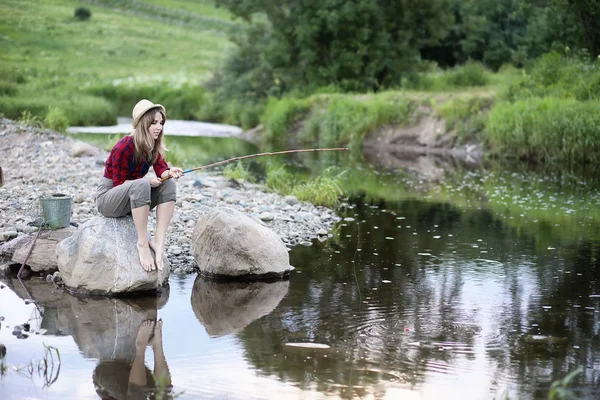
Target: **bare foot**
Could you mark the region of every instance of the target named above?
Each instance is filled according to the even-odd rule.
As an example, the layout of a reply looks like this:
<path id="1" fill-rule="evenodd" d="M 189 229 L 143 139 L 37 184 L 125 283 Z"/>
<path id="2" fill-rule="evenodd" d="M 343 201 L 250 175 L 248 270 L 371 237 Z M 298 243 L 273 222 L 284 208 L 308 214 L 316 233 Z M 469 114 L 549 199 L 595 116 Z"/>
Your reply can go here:
<path id="1" fill-rule="evenodd" d="M 151 271 L 155 269 L 154 260 L 150 251 L 150 248 L 148 244 L 143 245 L 137 244 L 140 262 L 142 267 L 145 271 Z"/>
<path id="2" fill-rule="evenodd" d="M 152 338 L 149 342 L 153 349 L 162 346 L 162 327 L 163 323 L 162 319 L 159 319 L 156 323 L 155 325 L 154 334 Z"/>
<path id="3" fill-rule="evenodd" d="M 136 347 L 139 351 L 143 349 L 148 345 L 155 328 L 155 322 L 151 320 L 146 320 L 142 322 L 139 328 L 136 340 Z"/>
<path id="4" fill-rule="evenodd" d="M 155 257 L 157 269 L 162 271 L 164 268 L 164 247 L 159 246 L 152 240 L 150 240 L 149 243 L 150 248 L 155 252 Z"/>

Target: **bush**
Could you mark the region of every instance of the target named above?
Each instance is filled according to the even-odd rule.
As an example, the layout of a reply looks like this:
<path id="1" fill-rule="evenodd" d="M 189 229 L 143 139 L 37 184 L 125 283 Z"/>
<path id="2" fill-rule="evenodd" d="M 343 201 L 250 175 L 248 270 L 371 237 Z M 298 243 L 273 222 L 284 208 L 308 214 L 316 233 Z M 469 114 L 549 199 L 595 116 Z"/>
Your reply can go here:
<path id="1" fill-rule="evenodd" d="M 45 96 L 42 95 L 34 98 L 30 97 L 0 97 L 0 111 L 7 118 L 15 120 L 21 119 L 25 111 L 28 115 L 36 117 L 38 121 L 43 121 L 46 117 L 48 113 L 48 104 L 52 104 L 62 110 L 68 121 L 68 125 L 74 126 L 81 125 L 112 125 L 116 123 L 116 113 L 113 106 L 109 102 L 104 99 L 87 95 L 76 95 L 64 100 L 59 100 L 54 96 L 49 95 Z"/>
<path id="2" fill-rule="evenodd" d="M 531 98 L 510 103 L 502 103 L 495 106 L 491 111 L 486 125 L 487 131 L 487 143 L 495 154 L 502 155 L 510 155 L 522 158 L 554 162 L 575 163 L 597 163 L 600 159 L 600 116 L 597 111 L 600 107 L 600 101 L 591 101 L 583 102 L 572 99 L 550 98 Z"/>
<path id="3" fill-rule="evenodd" d="M 83 7 L 79 7 L 75 9 L 74 14 L 74 18 L 78 20 L 82 21 L 90 19 L 92 14 L 90 10 L 87 8 Z"/>
<path id="4" fill-rule="evenodd" d="M 11 82 L 0 81 L 0 96 L 14 96 L 17 92 L 17 85 Z"/>
<path id="5" fill-rule="evenodd" d="M 446 120 L 446 132 L 456 130 L 458 138 L 461 142 L 467 141 L 475 138 L 483 129 L 487 111 L 493 106 L 493 97 L 471 96 L 452 99 L 437 108 L 438 113 Z"/>
<path id="6" fill-rule="evenodd" d="M 68 126 L 69 126 L 69 122 L 65 114 L 61 108 L 54 106 L 49 107 L 49 108 L 43 123 L 44 126 L 52 130 L 60 132 L 65 132 Z"/>
<path id="7" fill-rule="evenodd" d="M 271 99 L 268 104 L 266 109 L 264 121 L 265 131 L 265 139 L 270 140 L 280 140 L 285 138 L 290 132 L 295 122 L 303 118 L 309 110 L 309 106 L 306 100 L 286 98 L 281 100 L 275 99 Z"/>
<path id="8" fill-rule="evenodd" d="M 330 98 L 327 104 L 316 104 L 313 108 L 299 135 L 303 140 L 312 141 L 318 141 L 319 146 L 331 146 L 348 145 L 354 150 L 358 150 L 367 134 L 386 125 L 393 124 L 404 125 L 409 123 L 413 108 L 412 102 L 384 93 L 374 96 L 367 101 L 356 100 L 350 96 L 335 95 Z"/>
<path id="9" fill-rule="evenodd" d="M 131 115 L 133 107 L 139 100 L 145 98 L 165 106 L 167 111 L 167 117 L 170 119 L 179 119 L 192 120 L 197 119 L 197 114 L 204 102 L 205 92 L 203 88 L 199 86 L 191 84 L 184 84 L 179 87 L 174 87 L 169 81 L 154 81 L 149 83 L 128 83 L 115 85 L 111 83 L 107 84 L 97 84 L 87 89 L 87 92 L 95 96 L 102 97 L 113 103 L 119 115 Z"/>
<path id="10" fill-rule="evenodd" d="M 570 55 L 564 55 L 555 52 L 544 55 L 534 62 L 528 70 L 508 85 L 503 93 L 503 97 L 509 101 L 514 101 L 534 97 L 545 97 L 550 96 L 565 99 L 569 98 L 584 101 L 600 99 L 600 60 L 592 60 L 586 54 Z"/>
<path id="11" fill-rule="evenodd" d="M 464 64 L 450 69 L 442 70 L 436 67 L 430 67 L 429 71 L 411 77 L 402 81 L 402 88 L 407 89 L 433 91 L 438 91 L 451 90 L 469 87 L 478 87 L 490 84 L 493 73 L 481 64 L 476 62 L 468 62 Z"/>
<path id="12" fill-rule="evenodd" d="M 234 164 L 228 164 L 223 170 L 222 174 L 226 177 L 232 179 L 239 180 L 252 181 L 254 176 L 249 172 L 248 167 L 246 167 L 240 162 L 238 162 Z"/>

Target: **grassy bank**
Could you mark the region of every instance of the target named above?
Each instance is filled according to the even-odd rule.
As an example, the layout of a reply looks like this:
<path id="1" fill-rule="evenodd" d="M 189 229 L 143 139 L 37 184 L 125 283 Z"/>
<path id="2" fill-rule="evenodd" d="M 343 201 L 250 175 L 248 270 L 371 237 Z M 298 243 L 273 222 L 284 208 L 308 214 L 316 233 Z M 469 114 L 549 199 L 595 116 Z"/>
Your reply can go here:
<path id="1" fill-rule="evenodd" d="M 450 132 L 456 133 L 455 145 L 468 140 L 483 139 L 479 136 L 484 129 L 487 112 L 493 105 L 495 94 L 501 82 L 507 82 L 514 73 L 493 74 L 486 70 L 468 65 L 443 72 L 434 72 L 420 76 L 416 82 L 407 83 L 412 89 L 393 90 L 367 94 L 343 93 L 319 94 L 303 97 L 287 97 L 280 99 L 269 99 L 261 118 L 264 129 L 262 138 L 267 142 L 284 143 L 301 143 L 324 147 L 339 146 L 348 146 L 357 153 L 367 136 L 386 128 L 395 129 L 414 126 L 424 117 L 442 118 L 445 122 L 445 130 L 439 134 Z M 475 71 L 470 79 L 470 70 Z M 442 88 L 446 90 L 435 91 Z"/>
<path id="2" fill-rule="evenodd" d="M 514 157 L 548 163 L 565 163 L 573 165 L 585 165 L 597 162 L 600 157 L 600 120 L 597 109 L 600 104 L 600 60 L 594 60 L 582 55 L 576 56 L 568 54 L 549 53 L 543 56 L 527 69 L 515 80 L 503 88 L 496 106 L 492 109 L 486 124 L 486 144 L 491 154 L 500 157 Z"/>
<path id="3" fill-rule="evenodd" d="M 19 119 L 25 111 L 44 123 L 52 105 L 55 115 L 62 114 L 70 125 L 105 125 L 115 123 L 117 115 L 129 115 L 133 105 L 140 97 L 147 96 L 166 105 L 170 118 L 193 118 L 199 108 L 205 92 L 198 85 L 208 78 L 230 45 L 227 34 L 235 26 L 226 12 L 215 8 L 210 1 L 179 0 L 175 2 L 155 0 L 148 2 L 113 0 L 5 0 L 0 5 L 0 43 L 3 48 L 0 58 L 0 113 L 11 119 Z M 74 9 L 84 6 L 91 11 L 91 18 L 83 21 L 74 18 Z"/>

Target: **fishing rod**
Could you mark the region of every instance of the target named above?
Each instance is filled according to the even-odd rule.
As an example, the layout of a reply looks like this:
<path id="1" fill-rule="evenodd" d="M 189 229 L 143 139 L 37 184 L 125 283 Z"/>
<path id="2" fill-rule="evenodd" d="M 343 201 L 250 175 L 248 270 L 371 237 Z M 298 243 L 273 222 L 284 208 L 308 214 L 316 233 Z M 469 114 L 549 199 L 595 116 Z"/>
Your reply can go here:
<path id="1" fill-rule="evenodd" d="M 188 169 L 183 171 L 184 174 L 194 171 L 199 170 L 206 169 L 228 163 L 245 159 L 263 156 L 268 156 L 285 154 L 307 152 L 330 151 L 348 151 L 350 148 L 345 147 L 341 148 L 325 148 L 305 149 L 285 150 L 287 151 L 270 152 L 260 153 L 236 157 L 224 160 L 210 164 L 194 168 Z M 165 178 L 158 178 L 162 181 L 168 180 L 172 178 L 170 176 Z"/>

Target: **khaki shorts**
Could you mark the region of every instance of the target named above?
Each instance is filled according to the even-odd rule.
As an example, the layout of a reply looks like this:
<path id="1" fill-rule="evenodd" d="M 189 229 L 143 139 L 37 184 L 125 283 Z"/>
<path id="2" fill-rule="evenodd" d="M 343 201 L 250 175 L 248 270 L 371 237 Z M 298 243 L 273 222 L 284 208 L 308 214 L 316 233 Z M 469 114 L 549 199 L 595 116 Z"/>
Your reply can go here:
<path id="1" fill-rule="evenodd" d="M 176 201 L 176 184 L 173 179 L 164 180 L 161 185 L 155 188 L 151 187 L 149 180 L 144 178 L 126 182 L 114 188 L 113 183 L 111 179 L 103 177 L 101 182 L 97 189 L 96 198 L 97 209 L 102 216 L 115 218 L 124 216 L 131 213 L 131 209 L 149 205 L 151 210 L 157 206 L 157 205 L 171 201 Z"/>

